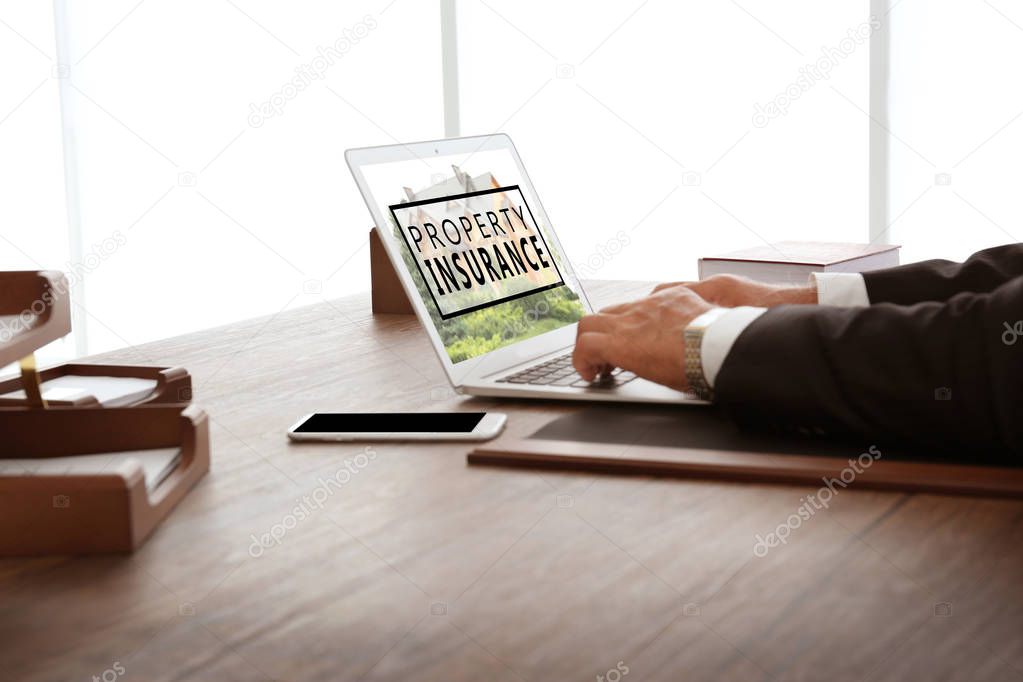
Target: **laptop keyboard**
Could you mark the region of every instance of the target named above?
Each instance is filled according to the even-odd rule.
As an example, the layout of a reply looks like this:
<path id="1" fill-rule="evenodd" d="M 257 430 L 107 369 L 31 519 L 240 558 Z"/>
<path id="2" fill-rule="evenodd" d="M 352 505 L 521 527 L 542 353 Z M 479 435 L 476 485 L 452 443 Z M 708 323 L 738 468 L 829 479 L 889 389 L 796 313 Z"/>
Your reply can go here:
<path id="1" fill-rule="evenodd" d="M 615 388 L 629 382 L 637 377 L 634 373 L 615 368 L 611 373 L 599 377 L 591 382 L 584 380 L 574 369 L 572 363 L 572 353 L 570 352 L 496 380 L 500 383 L 524 384 L 535 385 L 587 388 Z"/>

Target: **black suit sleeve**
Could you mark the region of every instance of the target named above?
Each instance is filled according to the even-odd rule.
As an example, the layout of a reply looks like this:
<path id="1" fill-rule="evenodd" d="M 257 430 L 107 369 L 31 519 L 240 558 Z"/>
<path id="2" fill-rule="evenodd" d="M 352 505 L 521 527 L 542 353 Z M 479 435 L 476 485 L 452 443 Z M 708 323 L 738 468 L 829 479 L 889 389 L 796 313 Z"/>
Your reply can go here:
<path id="1" fill-rule="evenodd" d="M 870 302 L 909 305 L 925 301 L 945 301 L 962 292 L 985 293 L 991 292 L 1010 280 L 1023 274 L 1023 244 L 1011 244 L 992 248 L 978 252 L 961 264 L 944 260 L 933 260 L 864 273 L 864 278 Z"/>
<path id="2" fill-rule="evenodd" d="M 800 305 L 776 307 L 766 312 L 746 328 L 733 345 L 715 380 L 716 401 L 742 422 L 782 430 L 795 427 L 829 435 L 853 435 L 870 443 L 906 443 L 943 451 L 1023 453 L 1023 339 L 1008 332 L 1023 315 L 1023 275 L 1001 285 L 989 293 L 960 293 L 943 303 L 926 302 L 906 307 L 885 303 L 859 308 Z"/>

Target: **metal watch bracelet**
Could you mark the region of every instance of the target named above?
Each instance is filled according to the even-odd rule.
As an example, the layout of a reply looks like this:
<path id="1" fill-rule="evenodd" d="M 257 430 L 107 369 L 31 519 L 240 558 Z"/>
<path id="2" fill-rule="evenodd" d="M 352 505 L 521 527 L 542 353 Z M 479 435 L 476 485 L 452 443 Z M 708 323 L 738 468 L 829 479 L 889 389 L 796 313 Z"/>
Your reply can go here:
<path id="1" fill-rule="evenodd" d="M 724 313 L 726 309 L 714 308 L 693 319 L 684 331 L 684 361 L 685 373 L 690 392 L 694 394 L 701 399 L 710 401 L 713 397 L 713 391 L 706 379 L 704 372 L 702 360 L 702 343 L 705 331 L 710 325 Z"/>

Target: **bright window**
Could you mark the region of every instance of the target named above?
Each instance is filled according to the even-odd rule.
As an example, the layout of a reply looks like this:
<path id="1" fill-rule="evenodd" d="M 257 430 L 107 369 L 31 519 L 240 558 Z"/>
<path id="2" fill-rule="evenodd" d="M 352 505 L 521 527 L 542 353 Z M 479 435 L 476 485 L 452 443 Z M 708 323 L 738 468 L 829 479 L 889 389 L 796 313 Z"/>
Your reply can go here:
<path id="1" fill-rule="evenodd" d="M 1023 11 L 1002 0 L 974 4 L 916 1 L 659 3 L 629 0 L 597 8 L 593 3 L 479 0 L 270 3 L 263 0 L 74 3 L 58 0 L 56 7 L 23 1 L 0 8 L 0 56 L 8 66 L 0 95 L 0 268 L 60 268 L 74 279 L 75 339 L 44 349 L 43 362 L 130 345 L 368 289 L 367 212 L 343 161 L 345 148 L 443 137 L 446 129 L 468 135 L 502 131 L 513 136 L 567 254 L 584 278 L 693 279 L 698 256 L 783 239 L 862 242 L 869 239 L 868 168 L 887 168 L 887 183 L 874 200 L 887 223 L 876 238 L 904 245 L 903 261 L 939 256 L 961 258 L 984 246 L 1019 240 L 1023 208 L 1014 200 L 1023 175 L 1012 151 L 1023 145 L 1023 93 L 1009 85 L 1023 56 Z M 890 47 L 870 64 L 870 41 L 883 32 Z M 868 138 L 881 125 L 887 145 L 871 147 Z M 441 48 L 458 58 L 445 79 Z"/>
<path id="2" fill-rule="evenodd" d="M 620 2 L 595 11 L 592 2 L 514 2 L 460 1 L 458 26 L 463 135 L 503 130 L 512 136 L 571 259 L 589 278 L 694 279 L 698 256 L 779 240 L 864 241 L 867 217 L 868 53 L 869 20 L 867 3 L 763 2 L 682 3 Z M 778 98 L 783 107 L 754 121 L 754 114 Z M 610 257 L 624 239 L 630 243 Z"/>
<path id="3" fill-rule="evenodd" d="M 892 36 L 889 116 L 890 242 L 903 244 L 903 260 L 938 258 L 963 259 L 981 248 L 1023 240 L 1023 206 L 1018 199 L 1023 176 L 1018 152 L 1023 146 L 1023 91 L 1017 86 L 1023 55 L 1023 11 L 1017 3 L 995 0 L 976 3 L 954 2 L 904 2 L 894 4 L 890 14 Z"/>

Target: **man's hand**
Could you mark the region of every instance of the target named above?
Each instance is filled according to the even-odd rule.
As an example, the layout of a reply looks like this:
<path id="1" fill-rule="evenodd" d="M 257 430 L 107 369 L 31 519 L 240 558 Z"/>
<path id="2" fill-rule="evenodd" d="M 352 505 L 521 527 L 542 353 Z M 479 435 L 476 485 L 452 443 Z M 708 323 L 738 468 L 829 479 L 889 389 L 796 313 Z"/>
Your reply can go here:
<path id="1" fill-rule="evenodd" d="M 608 307 L 596 314 L 583 317 L 578 324 L 577 338 L 573 359 L 574 367 L 584 379 L 591 381 L 601 374 L 620 367 L 652 381 L 683 391 L 689 390 L 685 375 L 684 352 L 684 331 L 693 319 L 713 307 L 688 288 L 677 286 L 658 291 L 645 298 L 629 303 Z"/>
<path id="2" fill-rule="evenodd" d="M 699 282 L 677 282 L 658 285 L 652 292 L 657 293 L 671 288 L 684 287 L 693 291 L 709 303 L 725 307 L 750 306 L 770 307 L 785 304 L 817 304 L 817 289 L 812 285 L 795 287 L 791 286 L 767 284 L 739 276 L 723 274 L 712 276 Z"/>

